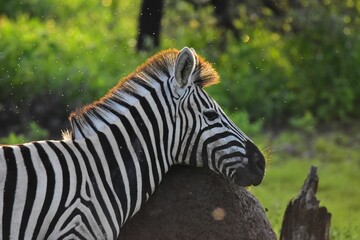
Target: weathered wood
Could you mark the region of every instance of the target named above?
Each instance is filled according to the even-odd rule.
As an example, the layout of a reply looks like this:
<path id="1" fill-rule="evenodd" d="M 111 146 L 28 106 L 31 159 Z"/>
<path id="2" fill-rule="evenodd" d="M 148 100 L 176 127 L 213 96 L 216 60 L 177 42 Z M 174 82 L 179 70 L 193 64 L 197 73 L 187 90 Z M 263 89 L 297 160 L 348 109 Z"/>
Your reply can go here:
<path id="1" fill-rule="evenodd" d="M 331 215 L 327 210 L 326 207 L 319 207 L 319 202 L 315 195 L 316 195 L 319 179 L 317 175 L 317 167 L 312 166 L 309 174 L 304 184 L 298 197 L 292 200 L 288 205 L 284 215 L 280 240 L 328 240 L 330 227 Z"/>
<path id="2" fill-rule="evenodd" d="M 175 239 L 205 239 L 209 240 L 216 239 L 244 239 L 248 240 L 255 239 L 277 239 L 263 209 L 255 197 L 245 189 L 230 183 L 221 177 L 212 173 L 205 169 L 181 166 L 175 166 L 167 173 L 159 187 L 155 193 L 141 211 L 126 223 L 122 229 L 119 239 L 124 240 L 149 239 L 153 240 L 162 239 L 166 240 Z"/>

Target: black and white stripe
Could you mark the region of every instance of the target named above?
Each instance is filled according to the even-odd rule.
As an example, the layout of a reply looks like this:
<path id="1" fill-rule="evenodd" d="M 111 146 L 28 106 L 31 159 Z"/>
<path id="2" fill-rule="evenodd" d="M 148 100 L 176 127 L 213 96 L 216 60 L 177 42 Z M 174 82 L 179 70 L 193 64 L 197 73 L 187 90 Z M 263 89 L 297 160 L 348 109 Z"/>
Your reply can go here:
<path id="1" fill-rule="evenodd" d="M 164 175 L 173 164 L 186 164 L 196 166 L 204 166 L 233 180 L 240 185 L 260 184 L 263 176 L 265 164 L 263 156 L 253 143 L 229 120 L 217 104 L 208 96 L 203 87 L 218 82 L 218 76 L 209 63 L 198 57 L 193 49 L 185 48 L 181 51 L 171 50 L 156 55 L 112 90 L 108 95 L 71 115 L 72 134 L 61 141 L 41 141 L 12 146 L 0 146 L 0 238 L 5 239 L 117 239 L 122 225 L 137 212 L 148 199 L 162 179 Z"/>

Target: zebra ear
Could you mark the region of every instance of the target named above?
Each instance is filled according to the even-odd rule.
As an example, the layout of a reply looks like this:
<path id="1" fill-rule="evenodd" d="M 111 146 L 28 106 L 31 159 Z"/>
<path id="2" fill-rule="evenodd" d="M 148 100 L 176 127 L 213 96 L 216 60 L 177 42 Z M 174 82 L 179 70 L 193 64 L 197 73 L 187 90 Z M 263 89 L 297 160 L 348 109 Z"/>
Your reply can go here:
<path id="1" fill-rule="evenodd" d="M 180 87 L 184 87 L 188 85 L 190 82 L 193 71 L 194 72 L 196 64 L 196 55 L 195 51 L 188 48 L 189 47 L 184 47 L 178 54 L 175 66 L 175 77 L 176 81 Z"/>

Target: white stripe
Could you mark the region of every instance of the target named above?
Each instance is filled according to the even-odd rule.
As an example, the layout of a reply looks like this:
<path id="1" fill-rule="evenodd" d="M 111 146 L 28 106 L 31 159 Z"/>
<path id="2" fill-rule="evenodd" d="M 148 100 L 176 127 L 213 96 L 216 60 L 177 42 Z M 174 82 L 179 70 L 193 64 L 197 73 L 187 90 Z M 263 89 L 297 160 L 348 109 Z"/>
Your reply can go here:
<path id="1" fill-rule="evenodd" d="M 124 111 L 124 109 L 128 109 L 121 106 L 118 104 L 117 104 L 113 106 L 118 111 L 124 113 L 123 115 L 127 118 L 131 125 L 134 132 L 135 132 L 136 136 L 138 136 L 140 143 L 144 150 L 144 152 L 149 169 L 150 185 L 153 192 L 155 188 L 155 185 L 153 177 L 152 165 L 148 150 L 144 140 L 140 131 L 135 121 L 131 115 L 129 111 Z M 124 129 L 124 127 L 120 121 L 119 121 L 115 123 L 119 128 L 120 129 Z"/>
<path id="2" fill-rule="evenodd" d="M 150 142 L 154 151 L 153 150 L 154 156 L 155 158 L 153 162 L 155 162 L 159 178 L 159 182 L 161 181 L 162 177 L 160 165 L 157 150 L 157 144 L 161 144 L 160 142 L 156 142 L 154 136 L 154 131 L 150 121 L 148 117 L 143 109 L 140 105 L 141 104 L 138 104 L 134 106 L 137 110 L 142 118 L 143 122 L 144 122 L 147 129 L 148 129 L 150 140 Z M 143 144 L 142 146 L 144 146 Z"/>
<path id="3" fill-rule="evenodd" d="M 166 123 L 166 119 L 162 119 L 160 112 L 152 96 L 150 95 L 148 96 L 146 96 L 146 98 L 153 112 L 156 117 L 157 125 L 158 123 L 159 135 L 160 141 L 163 141 L 164 139 L 164 122 L 162 121 L 165 121 L 165 124 L 169 125 L 171 124 Z M 168 155 L 167 157 L 165 151 L 164 146 L 164 142 L 158 143 L 157 143 L 154 141 L 155 146 L 158 146 L 160 143 L 160 153 L 162 156 L 165 174 L 167 172 L 170 166 L 169 165 L 167 159 L 168 161 Z M 160 87 L 157 87 L 158 91 L 156 92 L 159 97 L 160 101 L 161 100 L 160 95 L 161 97 Z M 166 113 L 166 105 L 162 105 L 164 106 L 165 116 L 169 115 L 167 114 Z M 156 149 L 156 148 L 157 147 L 153 148 Z"/>
<path id="4" fill-rule="evenodd" d="M 10 147 L 13 149 L 16 163 L 17 171 L 17 178 L 16 189 L 15 193 L 13 209 L 11 221 L 10 238 L 14 239 L 18 239 L 19 237 L 20 223 L 21 225 L 22 216 L 26 200 L 27 187 L 28 183 L 28 178 L 26 168 L 24 162 L 24 160 L 20 151 L 19 147 L 15 146 Z M 27 159 L 25 160 L 29 160 L 31 159 Z"/>
<path id="5" fill-rule="evenodd" d="M 59 162 L 59 158 L 46 142 L 40 141 L 42 142 L 37 142 L 41 145 L 48 156 L 50 162 L 52 167 L 55 174 L 54 178 L 55 180 L 54 193 L 53 198 L 46 215 L 44 219 L 44 223 L 40 229 L 40 231 L 38 237 L 39 239 L 43 239 L 45 237 L 45 233 L 47 232 L 49 225 L 48 225 L 54 217 L 59 207 L 60 202 L 63 191 L 62 186 L 63 188 L 63 181 L 62 168 Z"/>
<path id="6" fill-rule="evenodd" d="M 94 190 L 93 185 L 87 171 L 86 172 L 86 176 L 82 175 L 84 176 L 81 191 L 81 195 L 85 198 L 84 196 L 90 200 L 93 204 L 98 214 L 103 227 L 107 233 L 111 233 L 112 231 L 108 221 L 104 212 L 101 205 L 96 197 L 95 191 Z M 88 159 L 88 162 L 95 176 L 96 181 L 99 187 L 100 188 L 98 188 L 102 195 L 106 205 L 110 207 L 110 203 L 106 197 L 107 195 L 105 191 L 94 162 L 94 160 L 87 147 L 84 139 L 83 139 L 75 141 L 79 144 L 79 147 L 83 150 L 86 155 Z M 86 166 L 84 162 L 85 161 L 80 154 L 78 158 L 81 165 L 82 173 L 85 173 Z M 87 196 L 86 191 L 86 182 L 88 182 L 88 184 L 90 191 L 90 195 L 92 196 Z M 80 150 L 74 149 L 75 152 L 78 152 Z"/>
<path id="7" fill-rule="evenodd" d="M 76 193 L 77 179 L 74 162 L 73 161 L 70 155 L 63 145 L 59 142 L 57 141 L 53 141 L 54 145 L 63 153 L 65 159 L 69 174 L 69 181 L 70 185 L 69 186 L 65 186 L 68 191 L 68 196 L 65 203 L 65 207 L 68 207 L 71 202 L 74 198 Z M 72 144 L 72 142 L 70 141 L 66 141 L 67 145 Z"/>
<path id="8" fill-rule="evenodd" d="M 128 176 L 126 170 L 124 163 L 124 161 L 121 156 L 118 146 L 114 137 L 114 136 L 111 131 L 108 131 L 106 135 L 108 139 L 113 152 L 116 159 L 117 159 L 117 163 L 122 177 L 125 189 L 124 189 L 126 194 L 127 202 L 127 212 L 122 214 L 123 218 L 123 221 L 128 218 L 130 206 L 130 193 Z"/>
<path id="9" fill-rule="evenodd" d="M 240 167 L 244 168 L 247 164 L 248 163 L 248 159 L 246 158 L 238 157 L 234 157 L 222 161 L 222 163 L 220 165 L 219 170 L 221 173 L 225 165 L 231 163 L 235 163 L 234 165 L 230 166 L 226 167 L 233 170 L 234 166 L 238 166 L 236 168 Z"/>
<path id="10" fill-rule="evenodd" d="M 61 216 L 58 220 L 58 224 L 55 226 L 54 230 L 50 236 L 49 234 L 49 239 L 58 239 L 58 237 L 66 233 L 71 230 L 77 225 L 82 228 L 86 229 L 83 233 L 85 238 L 90 240 L 91 238 L 92 240 L 91 235 L 87 228 L 87 227 L 89 227 L 84 225 L 83 221 L 79 215 L 75 216 L 66 226 L 62 226 L 63 223 L 68 220 L 69 217 L 75 209 L 79 209 L 86 217 L 86 218 L 89 222 L 90 226 L 89 226 L 99 239 L 102 235 L 102 231 L 93 217 L 90 210 L 85 206 L 82 204 L 80 199 L 79 199 L 73 203 L 74 204 L 70 206 L 66 210 Z M 61 227 L 64 227 L 61 231 L 60 230 Z"/>
<path id="11" fill-rule="evenodd" d="M 166 103 L 165 99 L 167 99 L 169 104 L 170 108 L 172 107 L 172 99 L 169 98 L 169 96 L 171 96 L 166 85 L 164 86 L 165 92 L 165 96 L 162 92 L 160 88 L 157 89 L 157 94 L 161 103 L 162 107 L 163 106 L 165 117 L 165 124 L 167 125 L 168 129 L 168 149 L 165 149 L 166 153 L 166 158 L 170 163 L 171 166 L 173 164 L 172 160 L 173 161 L 171 153 L 171 149 L 170 149 L 172 141 L 173 141 L 172 136 L 174 126 L 173 126 L 171 118 L 173 117 L 170 115 L 174 113 L 174 109 L 170 109 L 168 109 L 168 105 Z"/>
<path id="12" fill-rule="evenodd" d="M 29 160 L 32 161 L 36 173 L 37 183 L 35 199 L 33 204 L 33 208 L 30 215 L 28 224 L 25 232 L 25 236 L 29 238 L 31 238 L 35 229 L 39 215 L 45 200 L 47 184 L 47 177 L 45 168 L 34 145 L 31 143 L 30 143 L 23 145 L 29 148 L 31 157 Z"/>
<path id="13" fill-rule="evenodd" d="M 137 196 L 135 208 L 133 214 L 134 214 L 140 209 L 142 201 L 142 178 L 141 171 L 139 163 L 139 160 L 132 145 L 127 143 L 131 143 L 131 141 L 130 137 L 126 131 L 121 132 L 125 140 L 125 144 L 129 151 L 133 162 L 135 166 L 135 171 L 137 182 Z M 105 133 L 105 134 L 110 142 L 115 140 L 115 137 L 114 137 L 112 132 L 111 132 L 110 128 L 108 128 Z M 120 129 L 125 129 L 125 128 L 120 121 L 116 126 Z M 128 161 L 131 159 L 123 159 L 123 161 Z M 100 156 L 105 159 L 104 155 Z M 122 209 L 120 205 L 120 209 L 122 212 Z M 100 154 L 103 154 L 102 150 Z M 108 180 L 111 182 L 111 179 Z M 123 222 L 125 219 L 124 217 Z M 123 213 L 122 216 L 124 216 Z M 109 139 L 111 138 L 112 140 Z M 113 143 L 116 144 L 115 142 Z M 118 161 L 120 160 L 119 158 Z"/>
<path id="14" fill-rule="evenodd" d="M 88 158 L 97 183 L 98 189 L 101 193 L 101 195 L 104 201 L 106 206 L 102 207 L 106 207 L 110 214 L 112 222 L 115 224 L 116 230 L 118 233 L 118 227 L 117 220 L 116 218 L 114 209 L 112 208 L 112 204 L 109 198 L 109 194 L 107 193 L 103 183 L 101 179 L 100 174 L 96 165 L 93 157 L 88 148 L 84 146 L 83 150 L 84 150 Z M 112 188 L 111 174 L 106 159 L 100 146 L 100 143 L 97 135 L 96 135 L 88 139 L 92 142 L 92 143 L 95 150 L 98 155 L 105 174 L 105 179 L 107 180 L 107 184 L 111 186 Z M 109 223 L 107 219 L 106 218 L 106 222 L 102 222 L 105 226 L 104 228 L 107 233 L 111 233 L 112 235 L 112 230 Z M 116 236 L 109 235 L 110 240 L 111 238 L 115 238 Z M 100 154 L 101 152 L 102 156 Z M 119 200 L 118 203 L 120 203 Z"/>
<path id="15" fill-rule="evenodd" d="M 0 147 L 0 236 L 2 236 L 3 227 L 3 217 L 2 219 L 4 209 L 3 208 L 4 195 L 5 179 L 6 181 L 7 167 L 3 149 L 4 148 Z"/>
<path id="16" fill-rule="evenodd" d="M 95 138 L 91 138 L 90 141 L 92 142 L 96 152 L 97 153 L 100 160 L 105 174 L 105 178 L 110 189 L 112 189 L 112 194 L 114 197 L 116 201 L 116 206 L 119 210 L 120 211 L 120 215 L 123 216 L 122 207 L 122 205 L 114 190 L 113 181 L 112 183 L 111 174 L 111 170 L 106 160 L 106 158 L 103 149 L 102 149 L 97 137 Z M 111 216 L 112 214 L 112 221 L 114 222 L 116 229 L 117 232 L 119 232 L 119 227 L 120 227 L 116 218 L 114 211 L 110 210 Z M 107 137 L 108 135 L 109 128 L 105 128 L 104 130 Z M 108 193 L 105 194 L 108 196 Z M 109 207 L 112 205 L 108 205 Z"/>

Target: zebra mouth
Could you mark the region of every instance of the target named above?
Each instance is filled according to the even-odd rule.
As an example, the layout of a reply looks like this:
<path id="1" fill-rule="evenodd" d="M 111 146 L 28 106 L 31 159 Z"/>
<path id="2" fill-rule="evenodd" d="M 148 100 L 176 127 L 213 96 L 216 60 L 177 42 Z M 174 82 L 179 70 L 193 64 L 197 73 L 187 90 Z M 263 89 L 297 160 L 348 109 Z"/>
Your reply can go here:
<path id="1" fill-rule="evenodd" d="M 247 142 L 247 151 L 246 155 L 244 159 L 248 160 L 246 165 L 247 166 L 243 167 L 236 168 L 234 175 L 233 173 L 234 182 L 239 185 L 242 186 L 248 186 L 252 185 L 255 186 L 259 185 L 262 181 L 264 177 L 265 171 L 265 166 L 266 164 L 265 159 L 261 152 L 259 150 L 253 143 L 249 142 L 248 144 Z"/>
<path id="2" fill-rule="evenodd" d="M 264 176 L 264 172 L 262 171 L 258 171 L 258 169 L 257 168 L 255 172 L 252 168 L 247 167 L 243 168 L 237 168 L 234 173 L 232 177 L 233 180 L 235 184 L 236 184 L 243 187 L 250 186 L 250 185 L 257 186 L 262 182 Z"/>
<path id="3" fill-rule="evenodd" d="M 249 160 L 247 157 L 239 156 L 229 158 L 222 162 L 219 167 L 220 172 L 222 172 L 230 178 L 233 182 L 239 186 L 245 187 L 251 185 L 256 186 L 261 183 L 264 176 L 264 168 L 260 167 L 252 162 L 253 158 Z"/>

